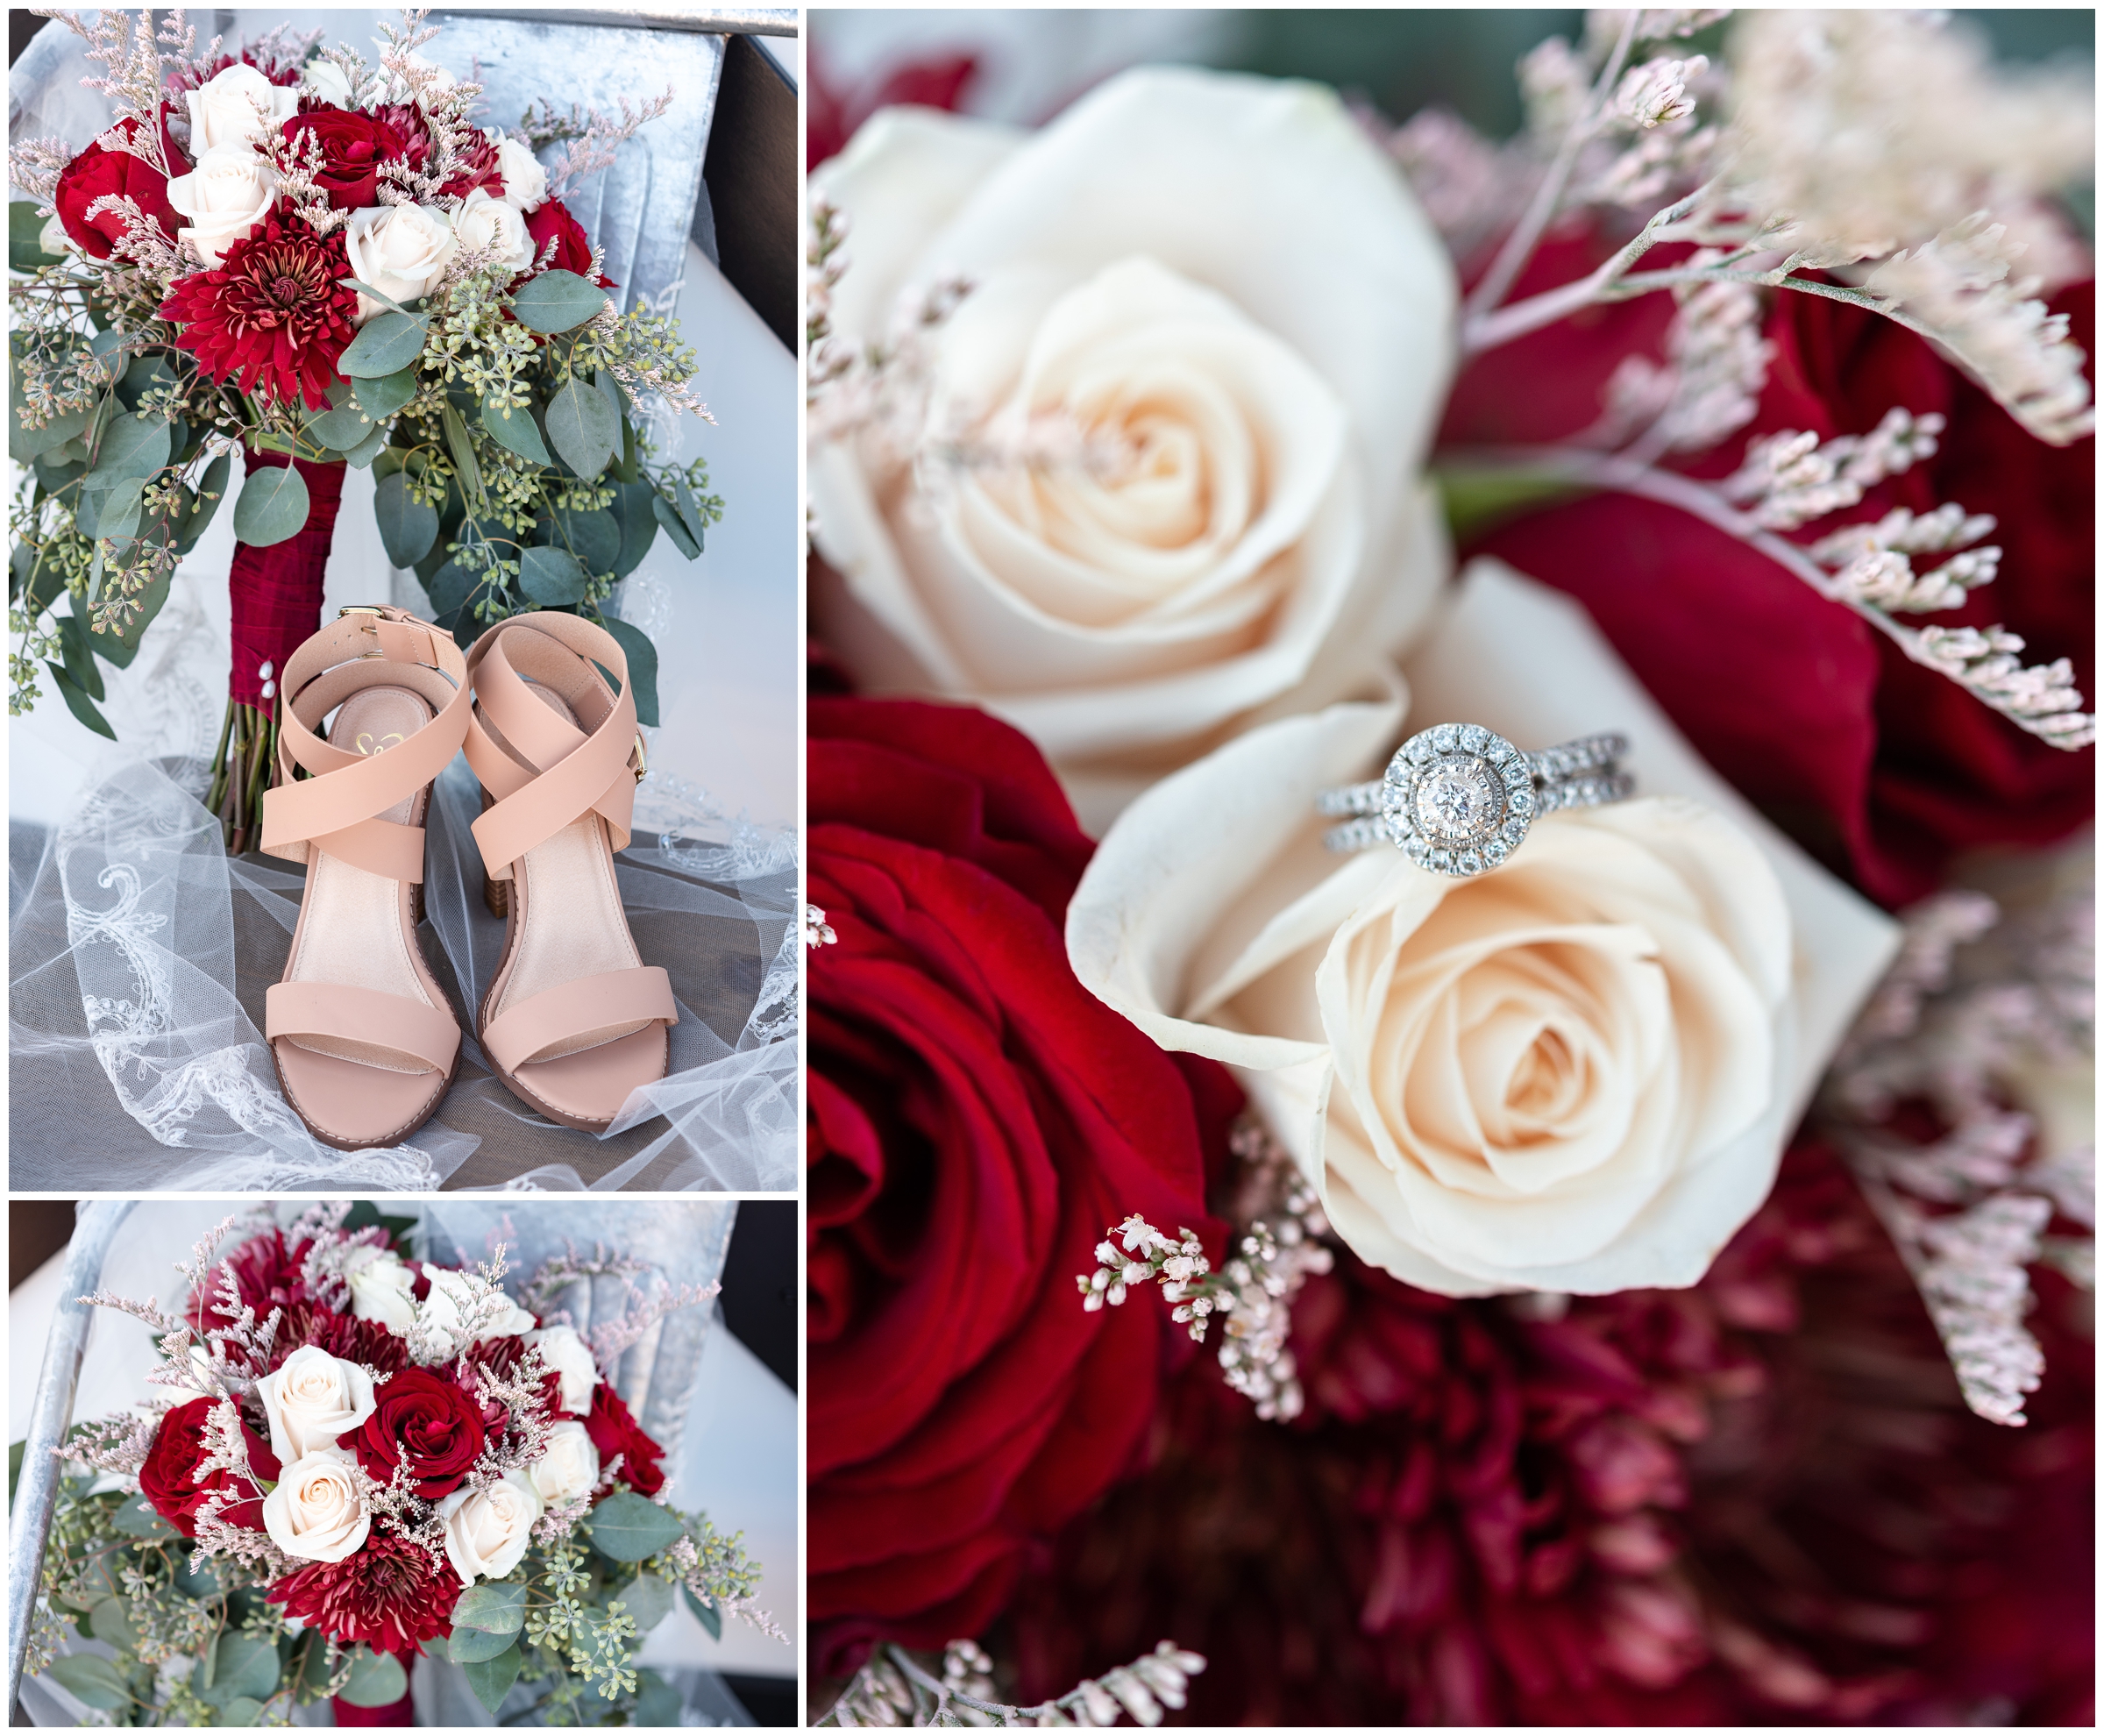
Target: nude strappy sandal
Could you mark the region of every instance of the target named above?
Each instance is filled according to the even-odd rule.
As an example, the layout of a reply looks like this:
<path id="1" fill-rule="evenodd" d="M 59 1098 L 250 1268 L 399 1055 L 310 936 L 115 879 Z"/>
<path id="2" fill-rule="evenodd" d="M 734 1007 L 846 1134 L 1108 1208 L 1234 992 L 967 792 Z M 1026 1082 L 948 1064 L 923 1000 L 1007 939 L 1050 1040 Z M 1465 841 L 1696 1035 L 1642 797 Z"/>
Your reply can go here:
<path id="1" fill-rule="evenodd" d="M 455 641 L 397 608 L 354 608 L 309 638 L 289 659 L 279 681 L 278 786 L 265 793 L 261 848 L 270 855 L 308 864 L 307 886 L 284 978 L 267 991 L 266 1031 L 286 1099 L 318 1141 L 347 1151 L 399 1143 L 437 1110 L 458 1067 L 461 1029 L 416 939 L 423 908 L 425 816 L 432 782 L 460 747 L 469 728 L 471 700 L 465 661 Z"/>
<path id="2" fill-rule="evenodd" d="M 469 763 L 485 786 L 485 811 L 473 828 L 487 871 L 484 894 L 493 911 L 507 917 L 506 952 L 480 1007 L 477 1028 L 485 1054 L 506 1085 L 527 1105 L 560 1124 L 595 1133 L 607 1129 L 634 1088 L 664 1078 L 677 1011 L 666 971 L 642 964 L 622 908 L 612 853 L 628 845 L 635 787 L 644 768 L 625 657 L 611 635 L 579 617 L 550 610 L 513 617 L 483 634 L 466 659 L 475 702 L 465 743 Z M 594 662 L 612 672 L 621 685 L 616 695 Z"/>

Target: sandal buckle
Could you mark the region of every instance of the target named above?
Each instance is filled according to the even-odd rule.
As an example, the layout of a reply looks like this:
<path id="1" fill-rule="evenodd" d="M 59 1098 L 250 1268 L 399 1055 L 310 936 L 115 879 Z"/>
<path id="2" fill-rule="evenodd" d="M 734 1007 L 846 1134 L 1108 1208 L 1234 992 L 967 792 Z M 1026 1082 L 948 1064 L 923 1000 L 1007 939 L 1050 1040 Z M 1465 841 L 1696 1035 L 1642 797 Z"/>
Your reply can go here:
<path id="1" fill-rule="evenodd" d="M 643 781 L 647 774 L 647 761 L 644 740 L 638 730 L 636 738 L 636 758 L 635 779 L 637 784 Z"/>

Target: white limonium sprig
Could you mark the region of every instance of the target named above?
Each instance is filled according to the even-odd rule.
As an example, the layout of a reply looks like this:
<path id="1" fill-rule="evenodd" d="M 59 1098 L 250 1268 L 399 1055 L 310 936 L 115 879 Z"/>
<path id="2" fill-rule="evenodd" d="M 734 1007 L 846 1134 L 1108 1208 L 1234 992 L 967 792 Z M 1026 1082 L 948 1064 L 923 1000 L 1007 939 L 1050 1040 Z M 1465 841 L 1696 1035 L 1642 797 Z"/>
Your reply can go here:
<path id="1" fill-rule="evenodd" d="M 1198 1237 L 1186 1227 L 1171 1238 L 1135 1213 L 1113 1228 L 1096 1249 L 1097 1270 L 1076 1277 L 1084 1312 L 1121 1306 L 1134 1287 L 1158 1280 L 1174 1320 L 1186 1326 L 1192 1340 L 1203 1342 L 1216 1315 L 1226 1322 L 1217 1359 L 1229 1386 L 1250 1398 L 1263 1420 L 1291 1420 L 1305 1407 L 1294 1358 L 1288 1346 L 1292 1302 L 1309 1276 L 1330 1271 L 1334 1257 L 1321 1240 L 1330 1230 L 1318 1197 L 1282 1149 L 1252 1121 L 1237 1128 L 1231 1146 L 1241 1166 L 1237 1215 L 1247 1227 L 1232 1238 L 1230 1256 L 1217 1272 L 1211 1268 Z"/>
<path id="2" fill-rule="evenodd" d="M 826 913 L 822 907 L 807 903 L 804 906 L 801 923 L 801 936 L 804 945 L 813 951 L 822 946 L 838 943 L 838 936 L 827 920 Z"/>
<path id="3" fill-rule="evenodd" d="M 1942 893 L 1907 913 L 1901 953 L 1837 1057 L 1818 1109 L 1821 1128 L 1844 1156 L 1916 1282 L 1971 1409 L 1998 1424 L 2022 1426 L 2024 1398 L 2037 1388 L 2045 1363 L 2038 1343 L 2023 1322 L 2035 1300 L 2027 1268 L 2048 1261 L 2086 1288 L 2094 1286 L 2094 1148 L 2052 1144 L 2031 1114 L 2010 1106 L 2010 1080 L 2029 1070 L 2094 1056 L 2093 889 L 2084 882 L 2067 888 L 2041 911 L 2006 921 L 1993 900 L 1970 890 Z M 1922 1101 L 1935 1110 L 1941 1131 L 1926 1141 L 1908 1140 L 1888 1125 L 1894 1109 Z M 2087 1233 L 2046 1235 L 2057 1214 Z"/>
<path id="4" fill-rule="evenodd" d="M 1133 1662 L 1079 1683 L 1056 1698 L 1026 1708 L 993 1700 L 992 1660 L 973 1641 L 961 1639 L 949 1643 L 940 1676 L 901 1646 L 881 1644 L 832 1705 L 814 1722 L 818 1727 L 1112 1727 L 1126 1715 L 1142 1726 L 1159 1725 L 1166 1710 L 1180 1710 L 1187 1704 L 1189 1681 L 1206 1668 L 1205 1658 L 1164 1640 Z"/>

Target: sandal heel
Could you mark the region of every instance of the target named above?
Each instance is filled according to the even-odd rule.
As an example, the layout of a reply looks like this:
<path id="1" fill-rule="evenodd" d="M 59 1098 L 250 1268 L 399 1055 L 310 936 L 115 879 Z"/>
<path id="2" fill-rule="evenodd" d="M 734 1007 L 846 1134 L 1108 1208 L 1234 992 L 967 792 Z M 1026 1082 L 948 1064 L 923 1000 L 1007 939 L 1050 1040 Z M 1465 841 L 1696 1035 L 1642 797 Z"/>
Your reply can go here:
<path id="1" fill-rule="evenodd" d="M 508 905 L 508 893 L 506 883 L 491 878 L 486 872 L 483 876 L 483 901 L 492 915 L 501 920 L 507 918 Z"/>

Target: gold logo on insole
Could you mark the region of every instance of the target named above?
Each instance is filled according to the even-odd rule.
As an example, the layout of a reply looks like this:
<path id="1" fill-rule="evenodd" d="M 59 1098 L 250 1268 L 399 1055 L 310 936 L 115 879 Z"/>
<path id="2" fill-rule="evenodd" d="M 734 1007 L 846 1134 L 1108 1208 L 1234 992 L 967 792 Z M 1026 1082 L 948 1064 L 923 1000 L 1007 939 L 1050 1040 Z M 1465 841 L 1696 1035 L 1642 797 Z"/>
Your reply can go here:
<path id="1" fill-rule="evenodd" d="M 360 732 L 356 739 L 356 745 L 360 754 L 369 757 L 393 744 L 398 744 L 407 738 L 402 733 L 394 733 L 382 736 L 376 744 L 369 732 Z"/>

